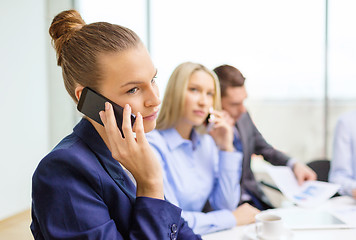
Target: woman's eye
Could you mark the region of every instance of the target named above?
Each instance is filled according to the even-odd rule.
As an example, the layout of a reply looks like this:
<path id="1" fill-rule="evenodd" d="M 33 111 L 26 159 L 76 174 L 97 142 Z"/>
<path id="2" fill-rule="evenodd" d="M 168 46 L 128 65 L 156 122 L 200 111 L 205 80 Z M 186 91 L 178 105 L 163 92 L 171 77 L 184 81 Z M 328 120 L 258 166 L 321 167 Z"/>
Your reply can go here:
<path id="1" fill-rule="evenodd" d="M 208 92 L 207 95 L 210 96 L 214 96 L 214 92 Z"/>
<path id="2" fill-rule="evenodd" d="M 194 92 L 198 91 L 197 90 L 197 88 L 192 88 L 194 87 L 188 89 L 191 91 Z"/>
<path id="3" fill-rule="evenodd" d="M 151 81 L 152 84 L 156 84 L 156 77 L 154 77 Z"/>
<path id="4" fill-rule="evenodd" d="M 133 88 L 126 92 L 132 94 L 133 94 L 137 92 L 138 88 L 136 87 Z"/>

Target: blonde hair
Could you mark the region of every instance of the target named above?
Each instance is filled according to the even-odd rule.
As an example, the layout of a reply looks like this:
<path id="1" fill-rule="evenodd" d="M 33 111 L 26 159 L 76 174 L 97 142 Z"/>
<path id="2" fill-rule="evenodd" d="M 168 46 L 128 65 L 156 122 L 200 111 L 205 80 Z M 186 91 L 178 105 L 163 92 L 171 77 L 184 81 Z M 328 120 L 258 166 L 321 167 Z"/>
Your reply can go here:
<path id="1" fill-rule="evenodd" d="M 219 110 L 221 109 L 220 89 L 220 85 L 218 79 L 215 74 L 207 68 L 201 64 L 189 62 L 184 62 L 175 68 L 169 80 L 166 88 L 165 93 L 161 106 L 161 109 L 157 121 L 156 129 L 161 130 L 172 128 L 181 117 L 183 113 L 184 103 L 186 93 L 189 80 L 193 73 L 197 71 L 203 71 L 209 74 L 213 78 L 214 82 L 215 92 L 213 100 L 213 105 L 214 109 Z"/>

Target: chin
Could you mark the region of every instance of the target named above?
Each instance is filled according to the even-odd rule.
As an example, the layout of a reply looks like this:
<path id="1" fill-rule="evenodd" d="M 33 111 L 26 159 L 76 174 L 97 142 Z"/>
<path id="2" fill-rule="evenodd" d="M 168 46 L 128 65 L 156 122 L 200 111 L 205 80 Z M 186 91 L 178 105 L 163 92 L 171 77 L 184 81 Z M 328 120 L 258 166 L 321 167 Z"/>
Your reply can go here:
<path id="1" fill-rule="evenodd" d="M 150 123 L 144 124 L 144 132 L 147 133 L 155 129 L 156 125 L 156 122 L 152 123 Z"/>
<path id="2" fill-rule="evenodd" d="M 195 121 L 194 125 L 197 126 L 203 125 L 205 121 L 205 119 L 201 119 L 196 121 Z"/>

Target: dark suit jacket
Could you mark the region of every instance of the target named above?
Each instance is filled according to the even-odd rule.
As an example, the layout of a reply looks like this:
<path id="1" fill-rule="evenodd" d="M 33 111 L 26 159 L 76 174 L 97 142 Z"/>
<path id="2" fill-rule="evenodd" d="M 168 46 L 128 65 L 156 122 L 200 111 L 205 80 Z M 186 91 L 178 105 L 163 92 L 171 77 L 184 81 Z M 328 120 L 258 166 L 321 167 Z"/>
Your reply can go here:
<path id="1" fill-rule="evenodd" d="M 290 157 L 279 151 L 275 149 L 269 144 L 265 140 L 254 124 L 248 112 L 247 112 L 241 116 L 236 125 L 239 133 L 242 144 L 243 150 L 243 164 L 241 182 L 241 187 L 246 189 L 260 200 L 271 207 L 272 205 L 261 189 L 258 185 L 251 169 L 251 155 L 254 154 L 261 155 L 269 162 L 274 165 L 286 165 Z"/>
<path id="2" fill-rule="evenodd" d="M 200 239 L 200 236 L 196 236 L 181 217 L 181 209 L 163 200 L 144 197 L 135 198 L 136 188 L 118 162 L 112 158 L 111 153 L 99 135 L 89 121 L 82 119 L 74 129 L 73 133 L 62 140 L 39 164 L 33 176 L 32 197 L 32 220 L 31 229 L 35 239 L 103 239 L 107 240 L 126 239 Z"/>

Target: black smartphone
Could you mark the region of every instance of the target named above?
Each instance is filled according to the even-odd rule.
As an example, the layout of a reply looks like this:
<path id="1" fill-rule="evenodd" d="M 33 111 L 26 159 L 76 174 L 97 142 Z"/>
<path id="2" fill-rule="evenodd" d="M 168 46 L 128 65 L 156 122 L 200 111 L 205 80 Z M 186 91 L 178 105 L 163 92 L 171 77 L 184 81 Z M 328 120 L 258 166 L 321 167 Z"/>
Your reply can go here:
<path id="1" fill-rule="evenodd" d="M 78 103 L 77 108 L 80 112 L 100 124 L 103 125 L 98 112 L 105 110 L 105 102 L 109 102 L 112 104 L 117 125 L 123 137 L 124 135 L 122 130 L 123 114 L 123 108 L 107 98 L 88 87 L 85 87 L 82 91 L 81 96 Z M 133 126 L 136 118 L 135 115 L 131 114 L 131 125 Z"/>
<path id="2" fill-rule="evenodd" d="M 209 113 L 204 122 L 204 123 L 206 127 L 209 123 L 210 115 L 212 114 Z"/>
<path id="3" fill-rule="evenodd" d="M 208 115 L 204 122 L 205 128 L 206 126 L 206 131 L 209 132 L 212 128 L 214 124 L 215 123 L 209 122 L 209 119 L 214 119 L 215 117 L 213 114 L 209 113 L 208 114 Z M 209 110 L 210 113 L 213 109 L 210 109 L 212 110 Z"/>

